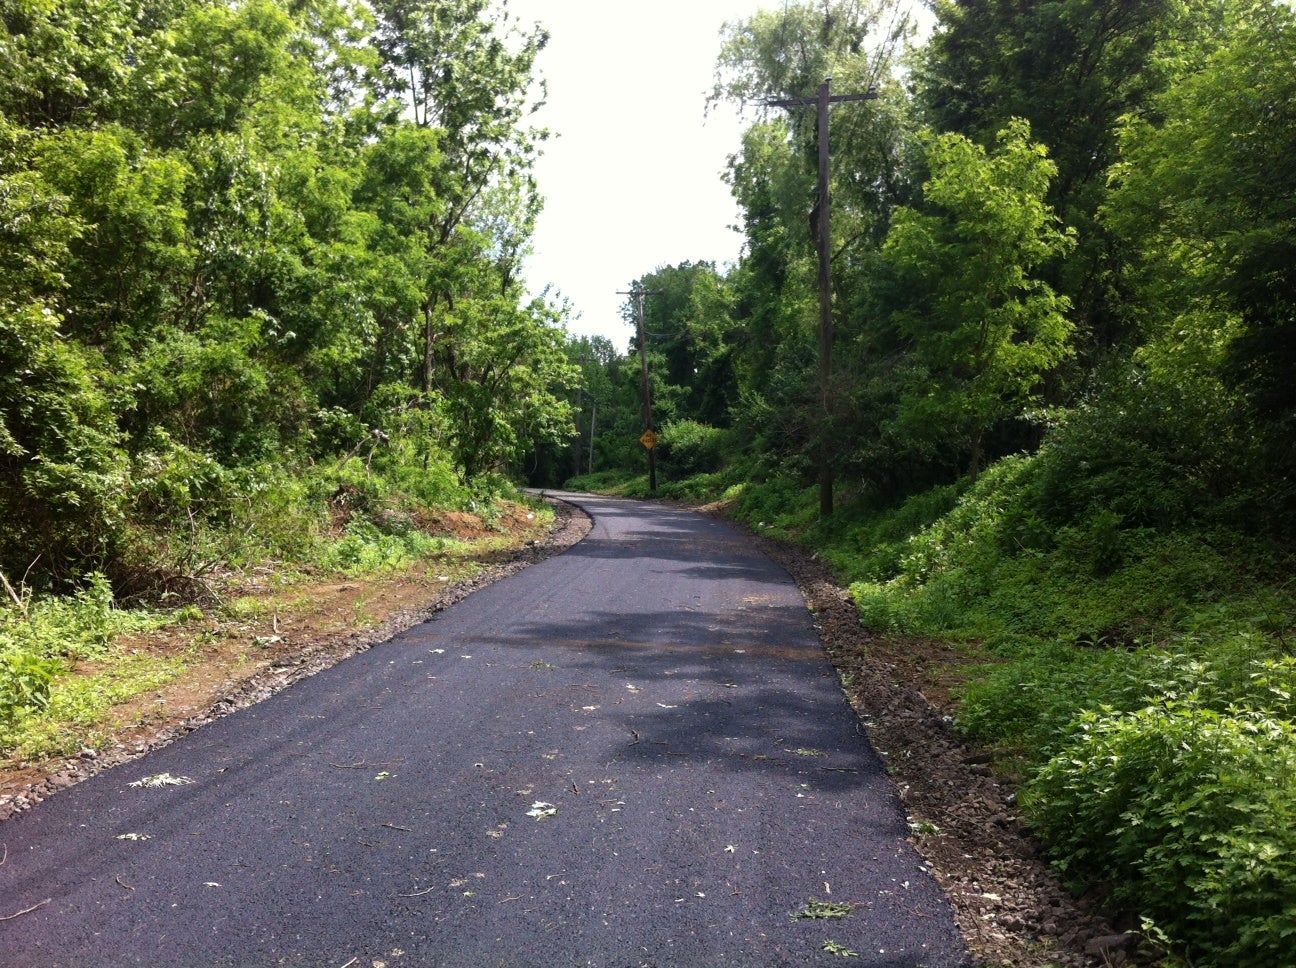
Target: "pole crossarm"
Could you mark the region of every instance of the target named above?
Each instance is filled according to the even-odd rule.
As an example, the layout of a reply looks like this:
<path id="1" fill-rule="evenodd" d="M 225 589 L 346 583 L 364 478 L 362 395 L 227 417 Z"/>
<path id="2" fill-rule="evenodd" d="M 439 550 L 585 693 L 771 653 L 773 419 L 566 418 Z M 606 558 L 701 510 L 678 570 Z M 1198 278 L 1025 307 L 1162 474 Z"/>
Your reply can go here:
<path id="1" fill-rule="evenodd" d="M 782 99 L 772 99 L 761 102 L 765 106 L 786 108 L 802 106 L 817 106 L 820 102 L 819 97 L 806 97 L 802 98 Z M 870 89 L 868 92 L 842 95 L 832 95 L 827 98 L 828 103 L 835 103 L 851 101 L 876 100 L 880 97 L 875 89 Z"/>

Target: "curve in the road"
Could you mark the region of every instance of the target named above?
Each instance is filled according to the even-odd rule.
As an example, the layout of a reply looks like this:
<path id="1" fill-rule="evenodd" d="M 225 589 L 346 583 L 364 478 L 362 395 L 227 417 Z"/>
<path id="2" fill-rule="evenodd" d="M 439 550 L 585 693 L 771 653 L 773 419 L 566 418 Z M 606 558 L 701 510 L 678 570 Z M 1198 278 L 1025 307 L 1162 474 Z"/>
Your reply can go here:
<path id="1" fill-rule="evenodd" d="M 124 965 L 535 966 L 768 966 L 840 963 L 892 968 L 963 966 L 968 959 L 944 896 L 909 843 L 901 802 L 838 687 L 795 583 L 735 529 L 699 514 L 626 501 L 569 495 L 594 516 L 592 534 L 569 551 L 477 592 L 436 619 L 133 763 L 95 777 L 0 825 L 8 860 L 0 869 L 0 914 L 34 908 L 0 924 L 0 964 L 43 967 Z M 150 776 L 185 781 L 136 785 Z"/>

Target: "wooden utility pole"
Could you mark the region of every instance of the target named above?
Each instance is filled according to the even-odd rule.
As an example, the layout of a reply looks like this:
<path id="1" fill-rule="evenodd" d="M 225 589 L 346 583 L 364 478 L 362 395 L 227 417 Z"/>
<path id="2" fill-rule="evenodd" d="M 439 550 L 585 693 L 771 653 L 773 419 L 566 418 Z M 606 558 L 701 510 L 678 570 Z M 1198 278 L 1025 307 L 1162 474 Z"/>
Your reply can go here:
<path id="1" fill-rule="evenodd" d="M 618 291 L 618 294 L 636 297 L 636 321 L 641 361 L 643 414 L 645 433 L 640 439 L 648 453 L 650 490 L 654 492 L 657 488 L 657 478 L 655 448 L 657 440 L 657 435 L 653 420 L 651 387 L 646 352 L 646 333 L 644 307 L 644 300 L 647 295 L 659 295 L 663 292 L 637 289 L 627 292 Z"/>
<path id="2" fill-rule="evenodd" d="M 834 409 L 832 382 L 832 355 L 835 336 L 831 268 L 831 223 L 829 105 L 833 103 L 876 99 L 878 95 L 872 88 L 864 94 L 830 95 L 831 77 L 827 77 L 820 86 L 816 97 L 765 101 L 767 106 L 788 108 L 813 105 L 817 107 L 818 161 L 818 198 L 814 211 L 814 233 L 818 259 L 817 281 L 820 307 L 818 377 L 822 415 L 825 428 L 831 425 Z M 821 438 L 819 460 L 820 516 L 826 518 L 832 514 L 834 477 L 827 441 Z"/>

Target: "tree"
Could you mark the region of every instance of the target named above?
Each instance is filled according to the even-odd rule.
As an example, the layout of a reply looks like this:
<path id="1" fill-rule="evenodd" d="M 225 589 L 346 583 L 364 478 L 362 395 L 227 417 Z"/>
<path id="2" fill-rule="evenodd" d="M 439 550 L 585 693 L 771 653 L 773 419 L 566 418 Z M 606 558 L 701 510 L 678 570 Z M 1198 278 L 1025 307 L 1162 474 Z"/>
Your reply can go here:
<path id="1" fill-rule="evenodd" d="M 635 281 L 630 288 L 650 291 L 654 294 L 644 302 L 645 328 L 653 361 L 651 376 L 655 382 L 654 399 L 668 406 L 658 414 L 660 422 L 675 419 L 690 419 L 714 426 L 728 426 L 730 405 L 737 397 L 728 339 L 733 335 L 726 302 L 724 281 L 711 263 L 684 263 L 659 268 Z M 635 306 L 626 302 L 627 321 L 634 323 Z M 632 339 L 632 352 L 637 352 L 637 336 Z"/>
<path id="2" fill-rule="evenodd" d="M 528 301 L 516 277 L 541 203 L 529 168 L 541 133 L 526 127 L 543 31 L 525 32 L 483 0 L 370 5 L 360 0 L 91 0 L 75 4 L 0 0 L 0 325 L 6 369 L 0 401 L 0 508 L 32 525 L 5 533 L 0 557 L 25 569 L 42 543 L 50 573 L 65 574 L 78 554 L 104 563 L 121 528 L 164 527 L 166 513 L 219 517 L 219 502 L 151 501 L 147 468 L 176 466 L 177 494 L 187 494 L 186 468 L 218 480 L 226 502 L 272 458 L 281 466 L 352 451 L 356 440 L 389 433 L 394 445 L 374 464 L 400 476 L 457 462 L 464 479 L 509 467 L 527 441 L 565 438 L 570 422 L 559 308 Z"/>
<path id="3" fill-rule="evenodd" d="M 1296 178 L 1289 163 L 1296 150 L 1296 80 L 1291 69 L 1291 52 L 1296 44 L 1296 17 L 1289 6 L 1274 1 L 1237 4 L 1206 53 L 1188 63 L 1189 70 L 1176 86 L 1159 97 L 1145 119 L 1131 121 L 1123 136 L 1124 158 L 1113 174 L 1117 188 L 1108 213 L 1114 228 L 1136 245 L 1141 259 L 1132 277 L 1140 290 L 1139 310 L 1150 340 L 1203 344 L 1224 342 L 1222 374 L 1244 398 L 1247 414 L 1269 446 L 1266 476 L 1277 483 L 1296 469 L 1296 390 L 1291 379 L 1296 359 Z M 1281 485 L 1289 498 L 1291 484 Z"/>
<path id="4" fill-rule="evenodd" d="M 1161 45 L 1195 30 L 1200 3 L 1177 0 L 937 0 L 939 24 L 916 69 L 917 85 L 928 123 L 939 132 L 957 132 L 988 148 L 1013 118 L 1028 120 L 1034 137 L 1049 148 L 1058 170 L 1047 197 L 1065 224 L 1078 232 L 1078 248 L 1066 259 L 1046 267 L 1047 279 L 1072 302 L 1083 350 L 1088 357 L 1102 356 L 1115 344 L 1131 342 L 1134 336 L 1119 311 L 1126 294 L 1121 292 L 1119 269 L 1127 257 L 1096 217 L 1106 195 L 1106 171 L 1116 158 L 1120 117 L 1143 108 L 1167 82 L 1157 51 Z"/>
<path id="5" fill-rule="evenodd" d="M 849 358 L 871 330 L 860 293 L 868 281 L 861 269 L 884 240 L 892 209 L 907 198 L 911 187 L 908 171 L 909 101 L 894 68 L 909 30 L 903 5 L 880 2 L 831 2 L 827 0 L 764 12 L 728 28 L 718 65 L 714 97 L 760 105 L 768 98 L 810 97 L 829 74 L 837 91 L 878 91 L 879 99 L 836 106 L 832 122 L 833 274 L 838 352 Z M 737 336 L 728 363 L 737 375 L 736 412 L 747 437 L 771 448 L 795 470 L 803 470 L 808 453 L 827 453 L 838 465 L 855 446 L 852 428 L 823 419 L 815 382 L 817 310 L 812 213 L 817 202 L 817 137 L 813 111 L 802 109 L 759 121 L 745 133 L 742 152 L 731 163 L 729 178 L 744 214 L 747 250 L 727 289 Z M 838 367 L 835 394 L 839 399 L 863 373 Z"/>
<path id="6" fill-rule="evenodd" d="M 1061 229 L 1045 198 L 1055 168 L 1042 146 L 1031 142 L 1029 125 L 1018 120 L 1002 132 L 993 154 L 958 134 L 935 136 L 927 154 L 932 177 L 924 184 L 924 206 L 899 209 L 882 253 L 894 272 L 896 328 L 910 341 L 912 354 L 921 367 L 923 378 L 904 393 L 898 418 L 906 434 L 922 439 L 954 433 L 964 436 L 968 473 L 975 476 L 983 464 L 985 435 L 998 421 L 1020 414 L 1046 372 L 1066 356 L 1071 325 L 1065 315 L 1068 303 L 1037 276 L 1040 267 L 1073 247 L 1074 235 Z"/>

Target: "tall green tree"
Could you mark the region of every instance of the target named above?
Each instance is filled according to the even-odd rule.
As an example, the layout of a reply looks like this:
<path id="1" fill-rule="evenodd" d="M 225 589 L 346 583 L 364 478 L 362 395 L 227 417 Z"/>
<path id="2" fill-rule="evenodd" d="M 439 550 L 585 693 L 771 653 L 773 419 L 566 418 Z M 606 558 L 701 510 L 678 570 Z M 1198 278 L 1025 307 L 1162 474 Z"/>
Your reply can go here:
<path id="1" fill-rule="evenodd" d="M 1143 119 L 1131 120 L 1123 136 L 1124 159 L 1114 170 L 1115 193 L 1107 210 L 1112 226 L 1133 243 L 1138 256 L 1129 273 L 1139 291 L 1138 309 L 1148 343 L 1193 349 L 1191 359 L 1215 359 L 1221 376 L 1240 396 L 1242 415 L 1265 444 L 1265 467 L 1256 470 L 1289 500 L 1291 472 L 1296 466 L 1296 395 L 1291 378 L 1296 361 L 1296 182 L 1290 161 L 1296 151 L 1296 82 L 1291 69 L 1291 51 L 1296 48 L 1296 16 L 1284 2 L 1236 3 L 1209 47 L 1186 62 L 1187 71 L 1176 85 L 1162 94 Z"/>
<path id="2" fill-rule="evenodd" d="M 1061 229 L 1045 198 L 1056 169 L 1041 145 L 1032 142 L 1028 125 L 1020 120 L 1001 133 L 996 151 L 988 152 L 959 134 L 936 136 L 928 151 L 929 179 L 924 185 L 923 207 L 899 209 L 882 253 L 893 273 L 898 306 L 892 320 L 909 345 L 921 379 L 905 391 L 897 417 L 905 437 L 918 439 L 961 435 L 969 474 L 975 476 L 983 464 L 985 436 L 999 421 L 1022 414 L 1047 371 L 1057 365 L 1069 351 L 1070 322 L 1065 315 L 1068 302 L 1039 277 L 1040 267 L 1074 247 L 1074 235 Z"/>
<path id="3" fill-rule="evenodd" d="M 1158 49 L 1192 31 L 1205 5 L 1188 0 L 1045 0 L 1023 3 L 1012 0 L 937 0 L 938 27 L 917 63 L 916 80 L 927 123 L 938 131 L 959 133 L 988 148 L 1014 117 L 1028 120 L 1034 137 L 1048 147 L 1058 168 L 1048 199 L 1068 227 L 1076 228 L 1080 245 L 1071 256 L 1048 267 L 1049 281 L 1071 300 L 1085 357 L 1102 356 L 1115 344 L 1131 345 L 1136 336 L 1120 312 L 1124 297 L 1119 269 L 1128 255 L 1096 217 L 1106 195 L 1106 171 L 1117 159 L 1117 133 L 1121 117 L 1143 108 L 1168 81 Z"/>
<path id="4" fill-rule="evenodd" d="M 909 29 L 902 4 L 856 1 L 799 3 L 760 13 L 728 28 L 718 63 L 715 96 L 759 106 L 768 98 L 812 97 L 826 76 L 832 75 L 834 92 L 877 92 L 877 100 L 839 104 L 832 109 L 833 272 L 839 354 L 868 364 L 856 349 L 867 338 L 872 324 L 864 312 L 865 265 L 884 240 L 892 209 L 909 197 L 909 102 L 896 70 Z M 730 304 L 741 335 L 731 357 L 739 386 L 737 416 L 747 435 L 801 468 L 811 450 L 828 451 L 839 462 L 854 446 L 853 429 L 838 421 L 829 426 L 820 416 L 815 378 L 817 310 L 812 212 L 817 204 L 817 136 L 813 109 L 795 109 L 775 115 L 764 109 L 764 116 L 745 133 L 742 150 L 732 162 L 729 177 L 742 211 L 748 249 L 731 280 Z M 865 377 L 863 367 L 838 368 L 838 398 Z"/>
<path id="5" fill-rule="evenodd" d="M 571 413 L 562 396 L 572 374 L 562 351 L 561 310 L 527 298 L 517 278 L 541 202 L 530 169 L 540 134 L 527 127 L 544 33 L 522 31 L 506 15 L 481 0 L 373 6 L 357 0 L 129 0 L 59 4 L 38 0 L 0 0 L 0 318 L 12 378 L 0 390 L 0 507 L 33 523 L 0 551 L 4 567 L 27 566 L 44 533 L 50 574 L 100 566 L 131 528 L 164 526 L 167 513 L 219 514 L 217 503 L 158 499 L 157 468 L 172 468 L 175 495 L 233 494 L 270 459 L 280 465 L 353 451 L 357 440 L 392 440 L 382 467 L 457 465 L 464 479 L 514 466 L 525 441 L 564 438 Z"/>

